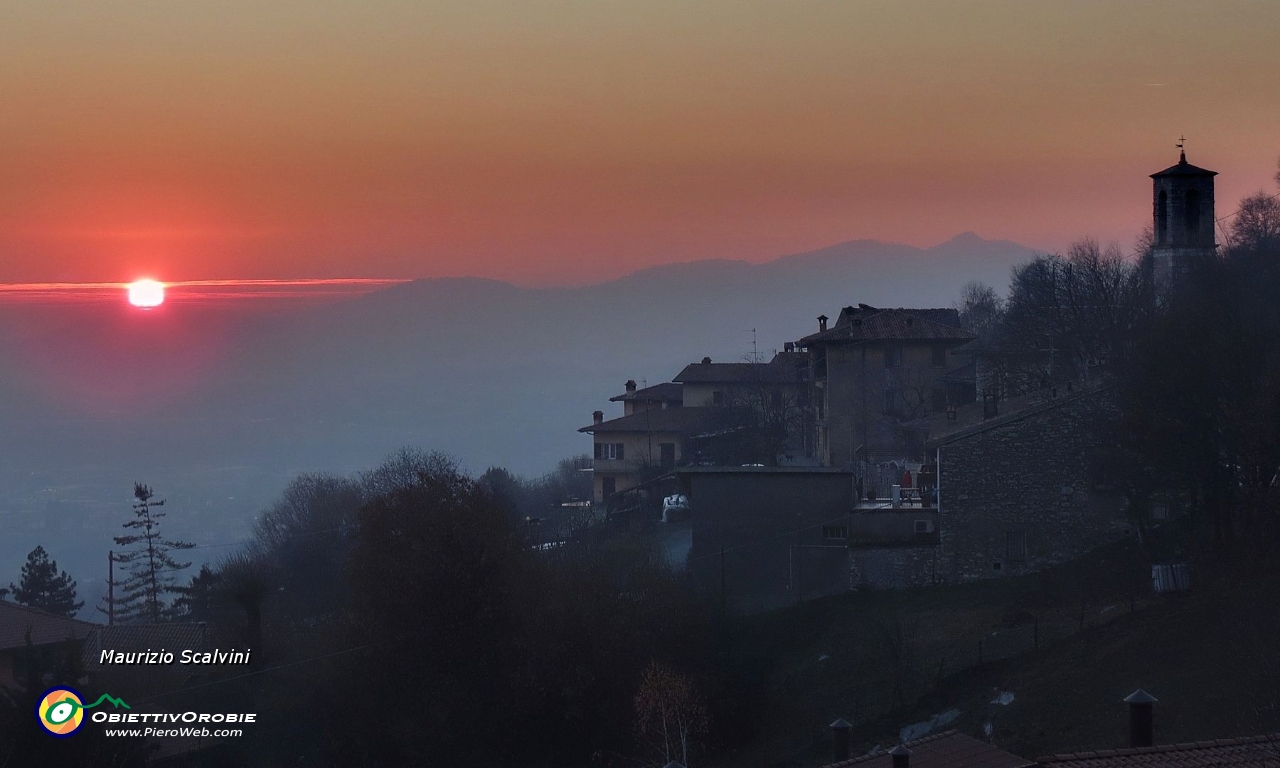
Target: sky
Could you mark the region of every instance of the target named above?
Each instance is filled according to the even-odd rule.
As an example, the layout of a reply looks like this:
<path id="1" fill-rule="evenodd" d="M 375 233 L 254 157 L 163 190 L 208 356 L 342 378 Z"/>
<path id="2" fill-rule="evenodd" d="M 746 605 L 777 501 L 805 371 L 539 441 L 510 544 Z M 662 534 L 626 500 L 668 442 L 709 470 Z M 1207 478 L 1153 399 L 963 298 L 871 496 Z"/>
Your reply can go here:
<path id="1" fill-rule="evenodd" d="M 362 0 L 67 0 L 59 2 L 0 2 L 0 282 L 298 279 L 482 276 L 528 285 L 583 285 L 658 264 L 708 258 L 762 260 L 862 237 L 929 246 L 965 231 L 1054 251 L 1085 235 L 1130 246 L 1150 217 L 1150 174 L 1177 161 L 1175 142 L 1185 134 L 1190 162 L 1218 171 L 1218 216 L 1229 213 L 1242 196 L 1273 185 L 1280 127 L 1280 2 L 1055 2 L 652 0 L 617 2 Z"/>

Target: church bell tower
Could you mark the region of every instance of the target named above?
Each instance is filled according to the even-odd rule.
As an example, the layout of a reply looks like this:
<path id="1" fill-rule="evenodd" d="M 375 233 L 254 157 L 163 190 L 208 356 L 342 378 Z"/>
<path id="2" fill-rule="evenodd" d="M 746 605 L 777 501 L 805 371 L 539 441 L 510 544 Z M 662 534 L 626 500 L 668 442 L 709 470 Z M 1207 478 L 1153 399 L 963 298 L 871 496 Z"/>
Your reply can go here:
<path id="1" fill-rule="evenodd" d="M 1180 161 L 1176 164 L 1153 175 L 1153 276 L 1157 292 L 1166 292 L 1182 278 L 1196 261 L 1213 256 L 1216 252 L 1214 198 L 1214 172 L 1189 164 L 1180 141 Z"/>

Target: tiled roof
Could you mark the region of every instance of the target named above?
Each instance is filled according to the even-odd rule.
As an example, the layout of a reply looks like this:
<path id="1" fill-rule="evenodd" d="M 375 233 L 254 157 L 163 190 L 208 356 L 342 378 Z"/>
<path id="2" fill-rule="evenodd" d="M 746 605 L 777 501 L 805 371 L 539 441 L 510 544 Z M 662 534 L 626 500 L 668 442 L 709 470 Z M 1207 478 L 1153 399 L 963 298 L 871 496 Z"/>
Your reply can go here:
<path id="1" fill-rule="evenodd" d="M 807 367 L 796 364 L 790 358 L 784 361 L 765 363 L 695 363 L 686 366 L 673 380 L 677 382 L 685 383 L 766 384 L 779 384 L 798 383 L 803 381 Z"/>
<path id="2" fill-rule="evenodd" d="M 925 737 L 904 745 L 911 751 L 910 764 L 912 768 L 1029 768 L 1036 763 L 954 730 Z M 828 765 L 826 768 L 843 768 L 847 766 L 858 766 L 862 768 L 890 768 L 893 760 L 887 750 Z"/>
<path id="3" fill-rule="evenodd" d="M 105 649 L 124 652 L 158 651 L 162 649 L 178 654 L 182 650 L 208 650 L 216 646 L 213 629 L 202 623 L 163 623 L 159 624 L 121 624 L 106 626 L 95 626 L 84 644 L 82 657 L 87 669 L 94 670 L 100 668 L 101 652 Z"/>
<path id="4" fill-rule="evenodd" d="M 945 340 L 968 341 L 975 338 L 974 334 L 959 328 L 958 313 L 952 309 L 879 309 L 871 307 L 849 308 L 843 310 L 835 325 L 827 330 L 802 338 L 799 343 L 805 345 L 816 343 L 877 341 L 882 340 Z"/>
<path id="5" fill-rule="evenodd" d="M 1151 174 L 1152 178 L 1171 176 L 1199 176 L 1203 175 L 1212 176 L 1216 176 L 1217 172 L 1210 171 L 1187 163 L 1184 152 L 1180 157 L 1180 162 L 1155 174 Z"/>
<path id="6" fill-rule="evenodd" d="M 1043 765 L 1066 765 L 1082 768 L 1109 768 L 1129 766 L 1139 766 L 1147 768 L 1198 768 L 1244 766 L 1252 768 L 1280 768 L 1280 734 L 1146 747 L 1052 755 L 1039 758 L 1037 762 Z"/>
<path id="7" fill-rule="evenodd" d="M 682 401 L 683 389 L 681 383 L 667 382 L 639 389 L 609 398 L 610 402 L 629 401 Z"/>
<path id="8" fill-rule="evenodd" d="M 1044 389 L 998 401 L 996 417 L 984 418 L 984 402 L 978 401 L 956 407 L 956 419 L 948 419 L 946 413 L 937 413 L 901 424 L 901 429 L 922 432 L 929 448 L 940 446 L 1029 416 L 1061 406 L 1077 398 L 1097 392 L 1106 387 L 1106 383 L 1086 383 L 1074 382 L 1069 392 L 1065 384 L 1057 386 L 1057 395 L 1052 397 L 1051 390 Z"/>
<path id="9" fill-rule="evenodd" d="M 41 610 L 0 599 L 0 651 L 25 647 L 27 633 L 29 628 L 32 643 L 36 645 L 52 644 L 71 639 L 83 639 L 95 628 L 99 626 L 90 622 L 57 616 Z"/>
<path id="10" fill-rule="evenodd" d="M 680 407 L 676 408 L 654 409 L 610 420 L 580 428 L 579 432 L 598 434 L 605 433 L 638 432 L 670 432 L 688 435 L 693 435 L 713 427 L 720 409 L 709 407 Z"/>

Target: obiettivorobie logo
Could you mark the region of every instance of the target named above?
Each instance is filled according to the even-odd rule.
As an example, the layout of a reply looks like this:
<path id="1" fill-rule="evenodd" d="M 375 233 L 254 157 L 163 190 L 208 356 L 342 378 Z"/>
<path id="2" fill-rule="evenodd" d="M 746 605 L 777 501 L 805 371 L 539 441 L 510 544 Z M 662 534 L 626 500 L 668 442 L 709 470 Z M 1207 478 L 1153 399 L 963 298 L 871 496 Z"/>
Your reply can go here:
<path id="1" fill-rule="evenodd" d="M 63 738 L 70 736 L 82 726 L 84 719 L 84 710 L 98 706 L 107 701 L 117 708 L 131 709 L 129 705 L 122 700 L 105 693 L 91 704 L 84 704 L 81 695 L 70 687 L 56 687 L 46 691 L 36 709 L 36 716 L 42 727 L 53 736 Z"/>

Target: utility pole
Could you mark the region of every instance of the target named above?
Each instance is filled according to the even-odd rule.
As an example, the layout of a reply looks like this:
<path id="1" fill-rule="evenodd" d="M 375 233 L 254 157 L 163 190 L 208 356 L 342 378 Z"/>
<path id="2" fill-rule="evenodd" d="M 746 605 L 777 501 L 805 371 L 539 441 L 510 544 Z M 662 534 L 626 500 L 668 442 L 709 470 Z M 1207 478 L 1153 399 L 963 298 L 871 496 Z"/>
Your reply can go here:
<path id="1" fill-rule="evenodd" d="M 113 551 L 109 551 L 108 559 L 109 563 L 108 590 L 108 626 L 113 625 L 114 621 L 114 555 Z"/>
<path id="2" fill-rule="evenodd" d="M 725 560 L 725 546 L 722 544 L 720 548 L 720 588 L 721 608 L 722 614 L 727 614 L 727 600 L 726 583 Z"/>

